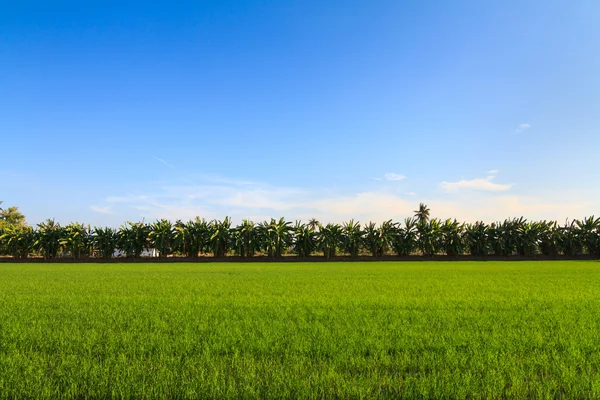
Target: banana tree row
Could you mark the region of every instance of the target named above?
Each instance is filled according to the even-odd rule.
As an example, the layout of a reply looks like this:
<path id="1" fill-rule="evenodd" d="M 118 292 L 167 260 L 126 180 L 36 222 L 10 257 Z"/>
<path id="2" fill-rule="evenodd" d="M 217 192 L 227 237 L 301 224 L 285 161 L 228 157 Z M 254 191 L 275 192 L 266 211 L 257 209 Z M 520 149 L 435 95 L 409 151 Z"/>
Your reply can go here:
<path id="1" fill-rule="evenodd" d="M 161 258 L 173 255 L 196 257 L 202 254 L 220 257 L 231 255 L 250 257 L 260 254 L 272 257 L 293 254 L 303 257 L 321 253 L 326 259 L 342 254 L 357 256 L 365 253 L 377 258 L 389 253 L 403 256 L 418 254 L 429 256 L 443 254 L 454 256 L 466 254 L 477 256 L 497 255 L 507 257 L 515 254 L 528 257 L 538 254 L 550 256 L 590 254 L 600 258 L 600 218 L 590 217 L 560 225 L 553 221 L 529 222 L 522 218 L 489 224 L 479 222 L 468 224 L 452 220 L 429 219 L 428 215 L 419 214 L 400 223 L 391 220 L 378 224 L 371 222 L 363 225 L 353 220 L 340 224 L 322 224 L 314 220 L 306 223 L 272 219 L 261 223 L 244 220 L 240 225 L 233 227 L 230 219 L 208 221 L 198 218 L 187 222 L 160 220 L 150 224 L 128 222 L 118 229 L 88 226 L 78 223 L 63 226 L 50 219 L 33 227 L 6 227 L 0 234 L 0 253 L 23 259 L 36 253 L 48 259 L 64 256 L 76 258 L 93 256 L 107 258 L 118 256 L 138 258 L 149 248 L 157 249 Z"/>

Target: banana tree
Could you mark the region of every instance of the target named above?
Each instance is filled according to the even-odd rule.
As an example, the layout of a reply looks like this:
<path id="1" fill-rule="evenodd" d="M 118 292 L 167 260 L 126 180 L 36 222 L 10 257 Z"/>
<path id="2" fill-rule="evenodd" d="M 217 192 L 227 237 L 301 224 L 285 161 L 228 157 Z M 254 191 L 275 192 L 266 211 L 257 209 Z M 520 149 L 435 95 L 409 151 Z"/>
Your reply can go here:
<path id="1" fill-rule="evenodd" d="M 417 224 L 418 238 L 418 247 L 421 251 L 423 255 L 432 256 L 439 252 L 441 249 L 442 241 L 441 222 L 437 219 L 433 219 L 425 223 L 420 222 Z"/>
<path id="2" fill-rule="evenodd" d="M 115 252 L 119 238 L 117 231 L 115 229 L 106 227 L 95 227 L 92 233 L 91 241 L 93 249 L 99 252 L 102 258 L 109 259 L 107 258 L 112 258 Z"/>
<path id="3" fill-rule="evenodd" d="M 317 244 L 316 241 L 316 235 L 314 230 L 311 225 L 307 224 L 303 224 L 299 221 L 297 221 L 293 229 L 294 236 L 293 245 L 294 251 L 298 256 L 303 257 L 307 257 L 311 255 L 316 249 Z"/>
<path id="4" fill-rule="evenodd" d="M 206 220 L 196 217 L 195 219 L 187 222 L 178 221 L 175 223 L 173 240 L 176 251 L 189 257 L 198 257 L 199 253 L 209 251 L 210 247 L 212 233 L 209 224 Z"/>
<path id="5" fill-rule="evenodd" d="M 386 253 L 390 248 L 391 244 L 394 240 L 395 224 L 390 220 L 383 222 L 378 228 L 373 221 L 364 227 L 364 244 L 373 257 L 380 257 Z"/>
<path id="6" fill-rule="evenodd" d="M 581 230 L 578 225 L 576 220 L 569 222 L 567 220 L 564 226 L 558 227 L 559 235 L 558 243 L 559 247 L 559 251 L 563 254 L 570 257 L 578 255 L 583 252 L 584 245 Z"/>
<path id="7" fill-rule="evenodd" d="M 391 247 L 398 256 L 408 256 L 417 248 L 417 220 L 414 218 L 405 218 L 403 227 L 401 224 L 396 224 L 392 230 L 392 234 Z"/>
<path id="8" fill-rule="evenodd" d="M 521 256 L 530 257 L 534 255 L 539 247 L 540 241 L 540 236 L 544 225 L 538 222 L 529 223 L 525 220 L 521 221 L 517 229 L 518 236 L 517 245 L 517 251 Z"/>
<path id="9" fill-rule="evenodd" d="M 254 256 L 256 252 L 260 251 L 260 239 L 254 222 L 247 220 L 243 220 L 241 225 L 237 226 L 233 231 L 235 248 L 235 252 L 242 257 L 250 257 Z"/>
<path id="10" fill-rule="evenodd" d="M 321 225 L 319 226 L 319 230 L 316 235 L 317 244 L 317 248 L 323 252 L 325 258 L 329 259 L 335 256 L 337 248 L 341 241 L 342 232 L 342 228 L 336 224 L 329 223 L 325 226 Z"/>
<path id="11" fill-rule="evenodd" d="M 507 257 L 514 254 L 517 249 L 517 246 L 520 240 L 519 227 L 526 221 L 522 218 L 518 219 L 508 219 L 501 223 L 493 223 L 488 230 L 488 239 L 491 247 L 495 255 Z"/>
<path id="12" fill-rule="evenodd" d="M 489 233 L 490 235 L 489 227 L 483 222 L 479 221 L 473 224 L 469 224 L 465 225 L 464 237 L 466 245 L 470 254 L 474 256 L 486 256 L 489 251 Z"/>
<path id="13" fill-rule="evenodd" d="M 27 258 L 31 251 L 33 250 L 36 239 L 36 232 L 30 226 L 12 226 L 4 229 L 2 234 L 0 236 L 0 240 L 3 244 L 3 250 L 17 259 L 22 258 Z"/>
<path id="14" fill-rule="evenodd" d="M 562 231 L 560 230 L 556 221 L 543 221 L 539 223 L 539 247 L 540 251 L 543 255 L 555 257 L 560 253 Z"/>
<path id="15" fill-rule="evenodd" d="M 440 226 L 440 240 L 441 238 L 440 247 L 450 256 L 456 256 L 464 253 L 465 245 L 463 236 L 464 228 L 464 224 L 460 224 L 457 220 L 446 219 Z"/>
<path id="16" fill-rule="evenodd" d="M 91 248 L 91 242 L 89 226 L 87 227 L 81 223 L 71 223 L 64 227 L 64 236 L 61 241 L 61 245 L 66 252 L 70 253 L 73 258 L 78 259 L 83 255 L 85 256 L 89 256 Z"/>
<path id="17" fill-rule="evenodd" d="M 225 257 L 230 248 L 231 234 L 231 221 L 229 217 L 226 217 L 223 221 L 213 220 L 209 225 L 211 234 L 210 239 L 210 247 L 215 257 Z"/>
<path id="18" fill-rule="evenodd" d="M 125 253 L 127 257 L 139 258 L 144 249 L 148 249 L 148 236 L 150 232 L 150 227 L 142 222 L 135 223 L 131 222 L 127 222 L 126 224 L 122 225 L 118 232 L 117 248 Z"/>
<path id="19" fill-rule="evenodd" d="M 284 251 L 291 245 L 293 240 L 292 235 L 293 228 L 291 226 L 291 222 L 286 222 L 282 217 L 278 221 L 273 218 L 272 217 L 270 222 L 266 221 L 259 225 L 258 228 L 261 234 L 261 241 L 262 245 L 269 257 L 278 257 L 282 256 Z"/>
<path id="20" fill-rule="evenodd" d="M 174 245 L 174 235 L 175 231 L 171 222 L 165 219 L 157 221 L 150 225 L 150 229 L 148 236 L 149 244 L 159 251 L 159 257 L 163 258 L 166 257 L 172 253 Z"/>
<path id="21" fill-rule="evenodd" d="M 64 232 L 62 227 L 52 219 L 48 219 L 44 222 L 37 224 L 38 228 L 36 232 L 36 239 L 34 243 L 34 248 L 41 252 L 45 259 L 51 259 L 56 257 L 61 248 L 61 242 L 63 238 Z"/>
<path id="22" fill-rule="evenodd" d="M 363 232 L 360 223 L 356 222 L 353 219 L 348 222 L 344 222 L 342 228 L 341 237 L 342 235 L 342 247 L 345 252 L 350 254 L 353 257 L 357 257 L 360 251 L 362 245 L 363 239 Z"/>
<path id="23" fill-rule="evenodd" d="M 600 218 L 596 218 L 593 216 L 587 217 L 580 221 L 576 221 L 581 233 L 582 240 L 589 254 L 594 256 L 600 258 Z"/>

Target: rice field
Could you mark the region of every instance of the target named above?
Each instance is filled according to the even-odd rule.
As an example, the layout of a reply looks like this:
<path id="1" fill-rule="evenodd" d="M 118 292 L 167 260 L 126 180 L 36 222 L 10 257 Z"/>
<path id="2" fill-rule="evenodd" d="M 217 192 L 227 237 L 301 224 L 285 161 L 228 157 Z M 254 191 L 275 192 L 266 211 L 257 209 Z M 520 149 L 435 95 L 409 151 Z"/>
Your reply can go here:
<path id="1" fill-rule="evenodd" d="M 535 261 L 531 262 L 366 262 L 339 263 L 67 264 L 0 264 L 0 398 L 447 398 L 600 398 L 600 261 Z"/>

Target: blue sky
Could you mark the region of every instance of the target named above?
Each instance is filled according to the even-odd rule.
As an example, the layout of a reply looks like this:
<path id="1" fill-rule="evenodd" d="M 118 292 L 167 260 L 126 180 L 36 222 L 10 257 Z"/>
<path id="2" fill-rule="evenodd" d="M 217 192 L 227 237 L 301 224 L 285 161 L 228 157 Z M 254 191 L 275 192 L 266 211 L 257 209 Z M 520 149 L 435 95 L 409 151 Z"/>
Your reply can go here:
<path id="1" fill-rule="evenodd" d="M 600 131 L 600 2 L 594 1 L 388 1 L 362 1 L 118 2 L 3 2 L 0 18 L 0 200 L 19 207 L 33 224 L 48 218 L 116 226 L 127 220 L 204 217 L 260 220 L 273 216 L 338 222 L 354 217 L 362 222 L 405 218 L 423 201 L 431 207 L 433 216 L 492 221 L 514 216 L 561 220 L 600 213 L 600 169 L 597 161 Z"/>

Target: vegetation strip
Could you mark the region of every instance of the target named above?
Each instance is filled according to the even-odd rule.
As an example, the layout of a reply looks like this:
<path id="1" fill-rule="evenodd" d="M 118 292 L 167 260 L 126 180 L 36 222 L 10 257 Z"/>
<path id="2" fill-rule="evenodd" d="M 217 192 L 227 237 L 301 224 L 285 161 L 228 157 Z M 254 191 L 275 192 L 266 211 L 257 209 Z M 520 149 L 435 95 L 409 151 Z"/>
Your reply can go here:
<path id="1" fill-rule="evenodd" d="M 80 223 L 72 223 L 64 227 L 52 220 L 37 224 L 37 230 L 23 223 L 24 219 L 4 217 L 0 226 L 0 254 L 10 255 L 15 259 L 26 259 L 35 252 L 47 260 L 65 257 L 80 259 L 98 258 L 107 259 L 124 257 L 136 259 L 155 252 L 162 258 L 173 256 L 192 258 L 209 255 L 219 259 L 230 256 L 246 260 L 261 254 L 275 260 L 290 255 L 306 259 L 318 253 L 328 260 L 343 255 L 355 260 L 366 254 L 378 259 L 394 254 L 399 257 L 407 257 L 419 253 L 430 258 L 442 254 L 452 257 L 468 255 L 482 260 L 490 256 L 508 258 L 516 255 L 520 257 L 579 258 L 583 255 L 600 259 L 600 218 L 589 217 L 560 225 L 554 221 L 529 222 L 523 218 L 508 219 L 500 223 L 487 224 L 483 222 L 468 224 L 449 219 L 444 221 L 430 218 L 430 209 L 421 203 L 413 218 L 406 218 L 403 224 L 389 220 L 379 225 L 371 222 L 363 226 L 353 220 L 340 224 L 322 224 L 314 219 L 306 223 L 272 219 L 258 224 L 245 219 L 238 227 L 233 227 L 230 219 L 208 221 L 198 218 L 187 222 L 177 221 L 173 223 L 163 219 L 150 224 L 128 222 L 119 229 L 86 226 Z"/>

